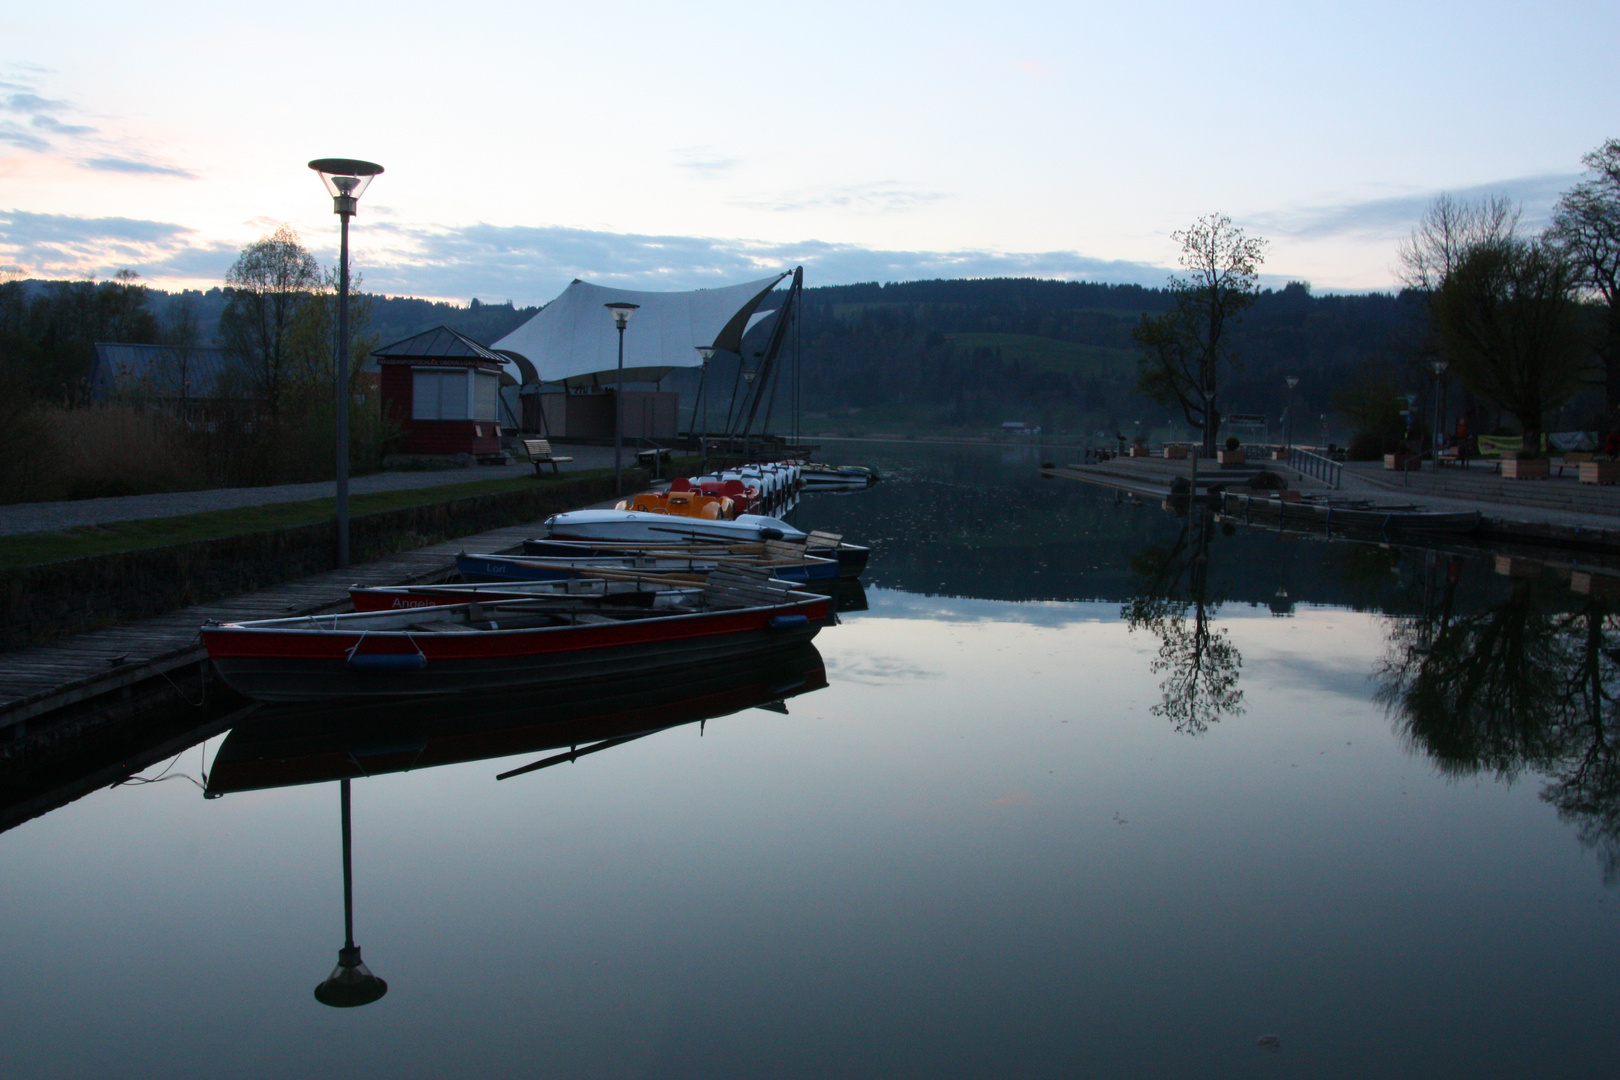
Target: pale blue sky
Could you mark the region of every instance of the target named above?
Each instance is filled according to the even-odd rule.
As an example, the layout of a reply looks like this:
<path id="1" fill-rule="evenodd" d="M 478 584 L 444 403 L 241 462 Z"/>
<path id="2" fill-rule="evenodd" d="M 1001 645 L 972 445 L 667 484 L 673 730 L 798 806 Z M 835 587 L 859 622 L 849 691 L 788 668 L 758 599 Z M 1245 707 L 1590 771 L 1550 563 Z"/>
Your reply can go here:
<path id="1" fill-rule="evenodd" d="M 288 221 L 323 258 L 333 255 L 337 221 L 306 160 L 321 156 L 369 157 L 387 168 L 363 199 L 353 242 L 368 288 L 403 294 L 543 302 L 575 276 L 650 289 L 735 281 L 802 260 L 811 284 L 1016 273 L 1159 284 L 1177 252 L 1170 233 L 1218 210 L 1270 241 L 1267 277 L 1308 279 L 1322 290 L 1390 287 L 1395 245 L 1436 192 L 1509 194 L 1537 221 L 1580 171 L 1580 156 L 1620 132 L 1614 43 L 1620 40 L 1620 3 L 1042 3 L 646 3 L 320 4 L 291 0 L 266 8 L 64 0 L 0 12 L 0 265 L 30 275 L 108 274 L 127 265 L 158 284 L 216 284 L 241 245 Z"/>

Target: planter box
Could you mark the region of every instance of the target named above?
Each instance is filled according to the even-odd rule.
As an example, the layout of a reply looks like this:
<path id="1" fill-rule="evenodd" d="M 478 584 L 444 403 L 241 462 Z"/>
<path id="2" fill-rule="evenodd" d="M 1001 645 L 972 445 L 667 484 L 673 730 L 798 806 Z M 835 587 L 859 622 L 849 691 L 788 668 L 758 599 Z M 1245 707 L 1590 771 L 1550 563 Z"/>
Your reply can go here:
<path id="1" fill-rule="evenodd" d="M 1287 461 L 1290 456 L 1290 451 L 1285 449 L 1278 449 L 1271 452 L 1271 460 L 1278 461 Z"/>
<path id="2" fill-rule="evenodd" d="M 1151 456 L 1151 452 L 1147 447 L 1137 446 L 1130 447 L 1130 457 L 1135 458 L 1145 458 Z"/>
<path id="3" fill-rule="evenodd" d="M 1185 460 L 1188 456 L 1188 452 L 1186 446 L 1165 446 L 1162 451 L 1164 459 L 1173 460 Z"/>
<path id="4" fill-rule="evenodd" d="M 1384 459 L 1384 466 L 1387 471 L 1411 471 L 1419 468 L 1421 459 L 1414 455 L 1396 454 L 1385 454 Z"/>
<path id="5" fill-rule="evenodd" d="M 1495 560 L 1495 573 L 1500 576 L 1514 578 L 1539 578 L 1546 567 L 1543 562 L 1518 556 L 1496 555 Z"/>
<path id="6" fill-rule="evenodd" d="M 1611 484 L 1620 483 L 1620 461 L 1584 461 L 1579 464 L 1579 481 L 1584 484 Z"/>
<path id="7" fill-rule="evenodd" d="M 1504 458 L 1501 463 L 1502 474 L 1505 478 L 1526 480 L 1531 479 L 1547 480 L 1550 476 L 1550 462 L 1546 459 L 1521 460 L 1512 458 Z"/>
<path id="8" fill-rule="evenodd" d="M 1611 597 L 1620 596 L 1620 577 L 1610 574 L 1576 571 L 1571 574 L 1570 584 L 1572 591 L 1580 595 L 1596 597 Z"/>
<path id="9" fill-rule="evenodd" d="M 1220 465 L 1241 465 L 1246 463 L 1246 458 L 1244 452 L 1240 450 L 1236 451 L 1227 451 L 1223 450 L 1217 452 L 1217 460 Z"/>

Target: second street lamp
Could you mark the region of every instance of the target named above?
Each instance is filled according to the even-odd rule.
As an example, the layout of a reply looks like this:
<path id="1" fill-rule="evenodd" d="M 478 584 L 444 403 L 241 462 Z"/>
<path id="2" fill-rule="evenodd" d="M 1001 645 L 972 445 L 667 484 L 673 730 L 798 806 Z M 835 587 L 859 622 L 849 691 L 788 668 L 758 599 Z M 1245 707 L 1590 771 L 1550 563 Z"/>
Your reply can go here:
<path id="1" fill-rule="evenodd" d="M 1433 362 L 1433 368 L 1435 375 L 1434 428 L 1431 436 L 1436 472 L 1440 467 L 1440 460 L 1439 453 L 1442 443 L 1442 422 L 1440 398 L 1441 394 L 1441 380 L 1448 367 L 1448 361 L 1441 359 Z"/>
<path id="2" fill-rule="evenodd" d="M 308 167 L 318 173 L 324 185 L 333 198 L 334 211 L 341 219 L 340 268 L 337 344 L 334 383 L 336 418 L 336 477 L 335 492 L 337 535 L 336 559 L 339 568 L 347 567 L 349 562 L 348 501 L 349 458 L 348 283 L 349 220 L 357 211 L 358 200 L 373 178 L 385 171 L 381 165 L 356 159 L 327 158 L 309 161 Z"/>
<path id="3" fill-rule="evenodd" d="M 1285 412 L 1285 440 L 1286 448 L 1291 450 L 1292 446 L 1292 394 L 1299 380 L 1297 376 L 1290 375 L 1285 377 L 1286 384 L 1288 389 L 1288 397 Z"/>
<path id="4" fill-rule="evenodd" d="M 638 304 L 623 302 L 609 302 L 604 305 L 612 314 L 618 334 L 617 380 L 615 384 L 614 463 L 615 495 L 622 495 L 622 472 L 621 459 L 623 410 L 624 333 L 631 314 L 639 308 Z"/>

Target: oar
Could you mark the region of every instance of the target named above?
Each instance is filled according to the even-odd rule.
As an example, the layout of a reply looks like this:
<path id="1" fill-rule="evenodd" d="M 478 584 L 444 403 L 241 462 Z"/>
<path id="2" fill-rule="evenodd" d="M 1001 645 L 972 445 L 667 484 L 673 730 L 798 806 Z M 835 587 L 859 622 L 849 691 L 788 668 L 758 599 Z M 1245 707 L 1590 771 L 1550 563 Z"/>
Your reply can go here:
<path id="1" fill-rule="evenodd" d="M 580 757 L 645 737 L 653 732 L 642 733 L 605 740 L 582 749 L 574 749 L 567 753 L 555 755 L 497 775 L 496 780 L 502 780 L 566 762 L 571 762 Z"/>

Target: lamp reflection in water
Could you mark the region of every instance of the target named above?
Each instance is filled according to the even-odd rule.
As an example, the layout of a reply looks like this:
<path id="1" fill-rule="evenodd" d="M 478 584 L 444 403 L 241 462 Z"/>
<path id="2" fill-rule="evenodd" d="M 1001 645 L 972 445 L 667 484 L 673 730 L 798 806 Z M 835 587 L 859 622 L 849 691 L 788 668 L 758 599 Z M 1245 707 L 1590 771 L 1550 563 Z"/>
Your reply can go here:
<path id="1" fill-rule="evenodd" d="M 330 976 L 315 988 L 314 997 L 322 1004 L 338 1008 L 350 1008 L 369 1004 L 383 997 L 387 991 L 386 981 L 372 974 L 361 958 L 361 949 L 354 943 L 351 844 L 350 781 L 344 778 L 340 783 L 344 896 L 345 942 L 339 952 L 338 961 Z"/>

